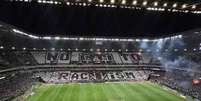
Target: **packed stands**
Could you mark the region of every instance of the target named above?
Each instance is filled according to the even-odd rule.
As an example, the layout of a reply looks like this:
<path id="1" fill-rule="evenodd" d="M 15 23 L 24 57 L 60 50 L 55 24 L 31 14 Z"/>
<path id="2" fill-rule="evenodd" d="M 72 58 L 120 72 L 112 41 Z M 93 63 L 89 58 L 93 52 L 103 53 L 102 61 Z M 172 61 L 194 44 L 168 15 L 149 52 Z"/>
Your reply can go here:
<path id="1" fill-rule="evenodd" d="M 177 43 L 182 43 L 181 40 L 189 40 L 187 36 L 182 39 L 181 35 L 153 40 L 151 41 L 143 39 L 129 39 L 118 39 L 90 38 L 81 38 L 68 38 L 64 37 L 63 40 L 58 40 L 58 37 L 39 37 L 27 34 L 11 27 L 6 27 L 4 32 L 0 29 L 0 80 L 0 101 L 9 101 L 15 97 L 23 94 L 35 84 L 46 83 L 71 83 L 77 82 L 81 83 L 94 82 L 127 82 L 150 81 L 154 82 L 175 90 L 185 95 L 201 100 L 201 85 L 193 85 L 192 80 L 201 78 L 201 73 L 196 71 L 200 71 L 201 57 L 200 59 L 201 52 L 193 47 L 199 47 L 200 38 L 191 38 L 197 41 L 195 46 L 190 47 L 192 44 L 186 44 L 187 48 L 178 45 Z M 189 71 L 189 68 L 182 68 L 191 63 L 192 60 L 198 69 Z M 177 61 L 178 57 L 182 57 L 183 60 Z M 188 63 L 182 63 L 184 59 Z M 152 47 L 143 47 L 150 45 Z M 180 50 L 176 48 L 180 46 Z M 189 65 L 190 68 L 194 66 Z M 171 68 L 167 67 L 171 65 Z"/>
<path id="2" fill-rule="evenodd" d="M 153 59 L 155 58 L 146 58 L 147 56 L 144 57 L 144 55 L 143 53 L 131 52 L 75 52 L 55 51 L 1 51 L 0 56 L 2 63 L 1 64 L 8 67 L 24 66 L 46 65 L 70 65 L 74 64 L 75 66 L 76 64 L 83 65 L 128 65 L 151 64 L 160 65 L 160 61 L 156 62 L 157 61 Z M 7 62 L 2 62 L 4 61 L 6 61 Z"/>
<path id="3" fill-rule="evenodd" d="M 201 78 L 201 73 L 191 72 L 183 70 L 174 69 L 170 71 L 165 73 L 164 76 L 161 76 L 157 78 L 151 79 L 152 82 L 158 83 L 172 89 L 177 91 L 185 95 L 186 96 L 190 96 L 194 98 L 195 99 L 201 99 L 201 84 L 195 85 L 194 85 L 192 81 L 195 79 L 197 79 L 199 80 L 200 76 Z"/>

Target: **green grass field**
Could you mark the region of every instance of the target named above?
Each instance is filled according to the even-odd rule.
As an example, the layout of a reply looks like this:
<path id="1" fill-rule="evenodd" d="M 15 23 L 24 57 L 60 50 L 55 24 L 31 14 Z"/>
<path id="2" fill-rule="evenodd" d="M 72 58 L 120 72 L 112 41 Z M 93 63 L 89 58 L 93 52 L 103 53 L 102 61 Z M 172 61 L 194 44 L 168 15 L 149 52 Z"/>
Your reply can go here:
<path id="1" fill-rule="evenodd" d="M 44 85 L 40 86 L 35 89 L 34 88 L 34 93 L 33 95 L 28 97 L 26 101 L 190 101 L 179 96 L 178 97 L 176 93 L 169 90 L 165 90 L 165 89 L 158 85 L 147 82 L 145 83 L 101 83 L 97 84 L 93 83 L 81 84 L 62 84 L 56 85 L 52 84 Z"/>

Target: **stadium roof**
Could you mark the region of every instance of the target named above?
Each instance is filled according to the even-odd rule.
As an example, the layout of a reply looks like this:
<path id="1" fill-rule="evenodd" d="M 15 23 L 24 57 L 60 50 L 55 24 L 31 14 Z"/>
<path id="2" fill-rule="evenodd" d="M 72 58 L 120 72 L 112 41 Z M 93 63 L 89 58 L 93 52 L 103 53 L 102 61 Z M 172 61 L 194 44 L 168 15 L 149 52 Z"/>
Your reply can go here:
<path id="1" fill-rule="evenodd" d="M 59 50 L 62 49 L 69 50 L 74 49 L 72 50 L 80 49 L 85 51 L 86 49 L 90 50 L 92 49 L 96 50 L 100 49 L 103 50 L 107 49 L 118 51 L 120 49 L 124 51 L 136 51 L 136 47 L 135 46 L 140 44 L 145 45 L 147 45 L 143 43 L 155 44 L 158 43 L 159 47 L 163 42 L 176 42 L 177 44 L 183 42 L 185 43 L 185 46 L 179 47 L 183 49 L 182 50 L 186 51 L 186 49 L 195 51 L 196 50 L 201 50 L 201 40 L 200 42 L 201 34 L 201 29 L 196 29 L 178 33 L 174 33 L 173 35 L 166 36 L 154 38 L 136 37 L 101 37 L 93 36 L 95 37 L 85 36 L 86 37 L 80 36 L 43 36 L 30 33 L 11 25 L 1 22 L 0 23 L 0 50 L 3 49 L 9 49 L 7 50 L 14 49 L 20 50 L 29 49 L 33 49 L 33 50 L 37 49 L 41 50 L 48 49 L 52 50 L 53 49 Z M 176 51 L 177 51 L 178 46 L 175 47 Z M 181 40 L 179 41 L 174 41 L 176 40 Z M 170 44 L 165 44 L 168 45 Z M 170 48 L 173 49 L 175 48 Z"/>
<path id="2" fill-rule="evenodd" d="M 29 32 L 42 36 L 53 35 L 92 36 L 115 36 L 128 37 L 145 36 L 152 37 L 166 35 L 171 35 L 171 34 L 201 27 L 201 14 L 193 13 L 200 10 L 200 5 L 199 1 L 182 0 L 168 1 L 157 1 L 149 0 L 147 6 L 142 7 L 142 0 L 138 1 L 138 6 L 131 5 L 131 0 L 126 0 L 125 6 L 121 6 L 125 4 L 120 4 L 125 0 L 115 2 L 115 7 L 111 7 L 109 0 L 103 0 L 103 3 L 101 5 L 99 0 L 92 0 L 93 3 L 87 6 L 82 6 L 85 4 L 90 4 L 85 0 L 79 0 L 75 2 L 74 1 L 60 0 L 57 1 L 58 4 L 51 4 L 50 0 L 0 0 L 0 10 L 1 14 L 0 19 L 2 21 L 10 24 Z M 161 10 L 166 9 L 163 11 L 153 11 L 157 8 L 161 8 Z M 168 3 L 168 8 L 163 7 L 164 3 Z M 178 5 L 175 7 L 171 7 L 176 3 Z M 99 7 L 105 5 L 108 7 Z M 153 6 L 157 3 L 157 7 Z M 168 11 L 169 8 L 172 11 Z M 53 3 L 57 2 L 55 0 Z M 42 2 L 47 1 L 44 3 Z M 107 6 L 110 5 L 110 7 Z"/>

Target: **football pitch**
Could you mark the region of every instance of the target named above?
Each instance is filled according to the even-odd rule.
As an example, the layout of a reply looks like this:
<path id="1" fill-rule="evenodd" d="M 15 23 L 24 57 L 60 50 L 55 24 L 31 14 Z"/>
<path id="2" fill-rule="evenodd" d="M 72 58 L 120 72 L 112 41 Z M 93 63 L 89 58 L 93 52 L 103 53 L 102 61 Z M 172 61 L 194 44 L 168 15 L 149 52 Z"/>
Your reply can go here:
<path id="1" fill-rule="evenodd" d="M 28 97 L 26 101 L 191 101 L 179 96 L 175 92 L 168 90 L 165 89 L 158 85 L 147 82 L 143 82 L 145 83 L 96 83 L 76 84 L 44 84 L 35 88 L 32 95 Z"/>

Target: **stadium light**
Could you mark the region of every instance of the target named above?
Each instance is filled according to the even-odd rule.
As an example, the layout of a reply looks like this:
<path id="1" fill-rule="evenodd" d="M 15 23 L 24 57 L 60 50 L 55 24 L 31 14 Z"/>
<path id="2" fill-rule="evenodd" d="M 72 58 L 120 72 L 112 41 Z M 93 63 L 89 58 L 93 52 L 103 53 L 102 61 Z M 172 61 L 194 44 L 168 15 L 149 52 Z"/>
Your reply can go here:
<path id="1" fill-rule="evenodd" d="M 50 0 L 50 4 L 53 4 L 55 2 L 51 1 Z"/>
<path id="2" fill-rule="evenodd" d="M 114 4 L 115 2 L 115 0 L 111 0 L 110 3 Z"/>
<path id="3" fill-rule="evenodd" d="M 177 3 L 174 3 L 172 7 L 175 8 L 177 7 Z"/>
<path id="4" fill-rule="evenodd" d="M 103 3 L 105 1 L 103 0 L 99 0 L 100 3 Z"/>
<path id="5" fill-rule="evenodd" d="M 54 2 L 57 6 L 58 2 L 57 1 Z"/>
<path id="6" fill-rule="evenodd" d="M 40 37 L 33 35 L 28 35 L 29 37 L 35 39 L 39 39 Z"/>
<path id="7" fill-rule="evenodd" d="M 138 42 L 141 40 L 139 39 L 134 40 L 137 42 Z"/>
<path id="8" fill-rule="evenodd" d="M 47 3 L 47 1 L 45 0 L 41 1 L 44 3 Z"/>
<path id="9" fill-rule="evenodd" d="M 25 46 L 23 49 L 24 50 L 26 50 Z"/>
<path id="10" fill-rule="evenodd" d="M 2 46 L 0 46 L 0 49 L 4 49 L 4 47 Z"/>
<path id="11" fill-rule="evenodd" d="M 56 40 L 60 40 L 62 38 L 58 37 L 53 38 Z"/>
<path id="12" fill-rule="evenodd" d="M 83 3 L 83 6 L 86 6 L 86 3 Z"/>
<path id="13" fill-rule="evenodd" d="M 36 48 L 33 48 L 33 50 L 36 50 Z"/>
<path id="14" fill-rule="evenodd" d="M 178 38 L 182 38 L 184 36 L 182 35 L 178 35 Z"/>
<path id="15" fill-rule="evenodd" d="M 193 51 L 196 51 L 198 49 L 194 48 Z"/>
<path id="16" fill-rule="evenodd" d="M 146 8 L 147 10 L 156 11 L 165 11 L 165 9 L 163 8 L 157 8 L 150 7 Z"/>
<path id="17" fill-rule="evenodd" d="M 197 14 L 201 14 L 201 11 L 192 11 L 192 13 Z"/>
<path id="18" fill-rule="evenodd" d="M 163 7 L 167 7 L 167 3 L 165 3 L 164 2 Z"/>
<path id="19" fill-rule="evenodd" d="M 162 10 L 164 9 L 160 8 L 161 9 L 152 8 L 150 6 L 149 10 L 156 11 L 164 11 L 166 10 L 170 12 L 179 12 L 186 13 L 190 12 L 196 14 L 200 14 L 201 12 L 201 11 L 197 10 L 198 11 L 193 10 L 189 11 L 190 10 L 173 9 L 170 8 Z M 94 1 L 92 0 L 87 0 L 88 3 L 80 2 L 82 0 L 75 0 L 75 2 L 72 1 L 72 3 L 70 3 L 71 1 L 70 2 L 67 0 L 65 0 L 66 4 L 69 5 L 88 6 L 92 4 L 88 4 Z M 36 0 L 37 3 L 52 4 L 58 5 L 56 4 L 61 4 L 63 3 L 62 1 L 50 0 Z M 100 5 L 100 4 L 95 4 L 95 6 L 104 7 L 117 7 L 117 5 L 112 5 L 106 4 Z M 126 8 L 139 9 L 143 9 L 139 7 L 125 6 L 120 6 L 120 8 Z M 14 1 L 28 2 L 32 2 L 32 0 L 10 0 L 11 2 Z M 153 4 L 154 7 L 159 6 L 159 2 L 157 1 L 156 0 Z M 180 8 L 184 9 L 188 7 L 188 5 L 189 4 L 184 4 L 180 6 L 182 7 Z M 133 5 L 137 5 L 137 0 L 134 0 L 130 3 Z M 120 0 L 120 3 L 123 4 L 127 4 L 127 1 L 125 0 Z M 144 6 L 148 5 L 148 1 L 147 0 L 143 2 L 142 5 L 143 6 Z M 189 5 L 190 8 L 191 6 L 191 9 L 196 9 L 196 6 L 197 4 L 193 5 Z M 175 2 L 172 6 L 172 8 L 175 8 L 179 5 L 176 3 Z M 103 2 L 104 4 L 105 0 L 98 0 L 98 2 L 102 4 Z M 109 2 L 112 4 L 114 4 L 116 0 L 110 0 Z M 167 7 L 167 3 L 165 3 L 164 2 L 163 7 Z M 98 3 L 96 2 L 95 2 L 93 3 Z"/>
<path id="20" fill-rule="evenodd" d="M 122 4 L 126 4 L 126 0 L 122 0 L 121 4 L 122 2 Z"/>
<path id="21" fill-rule="evenodd" d="M 51 40 L 51 37 L 42 37 L 42 39 L 49 40 Z"/>
<path id="22" fill-rule="evenodd" d="M 120 39 L 120 41 L 127 41 L 127 39 Z"/>
<path id="23" fill-rule="evenodd" d="M 92 0 L 88 0 L 88 2 L 92 2 Z"/>
<path id="24" fill-rule="evenodd" d="M 144 1 L 142 5 L 145 6 L 147 5 L 147 1 Z"/>
<path id="25" fill-rule="evenodd" d="M 126 41 L 130 42 L 135 41 L 133 39 L 129 39 Z"/>
<path id="26" fill-rule="evenodd" d="M 0 77 L 0 80 L 7 78 L 3 76 L 4 77 Z"/>
<path id="27" fill-rule="evenodd" d="M 17 29 L 13 29 L 13 32 L 23 35 L 29 36 L 28 35 L 28 34 L 24 32 Z"/>
<path id="28" fill-rule="evenodd" d="M 137 5 L 137 0 L 135 0 L 131 3 L 134 5 Z"/>
<path id="29" fill-rule="evenodd" d="M 36 2 L 41 3 L 42 3 L 42 0 L 39 0 Z"/>
<path id="30" fill-rule="evenodd" d="M 15 47 L 10 48 L 13 50 L 15 50 Z"/>
<path id="31" fill-rule="evenodd" d="M 195 9 L 196 7 L 196 5 L 192 5 L 192 9 Z"/>
<path id="32" fill-rule="evenodd" d="M 105 5 L 101 4 L 100 3 L 99 7 L 103 7 Z"/>
<path id="33" fill-rule="evenodd" d="M 187 7 L 185 3 L 184 5 L 183 3 L 182 8 L 183 9 Z"/>
<path id="34" fill-rule="evenodd" d="M 67 5 L 70 5 L 70 2 L 66 2 Z"/>
<path id="35" fill-rule="evenodd" d="M 61 38 L 64 40 L 70 40 L 68 39 L 70 38 L 66 37 Z"/>
<path id="36" fill-rule="evenodd" d="M 149 39 L 142 39 L 143 42 L 149 42 Z"/>
<path id="37" fill-rule="evenodd" d="M 158 1 L 154 2 L 154 6 L 158 6 L 158 2 L 156 2 Z"/>
<path id="38" fill-rule="evenodd" d="M 79 40 L 81 40 L 81 41 L 85 39 L 82 37 L 80 37 Z"/>

